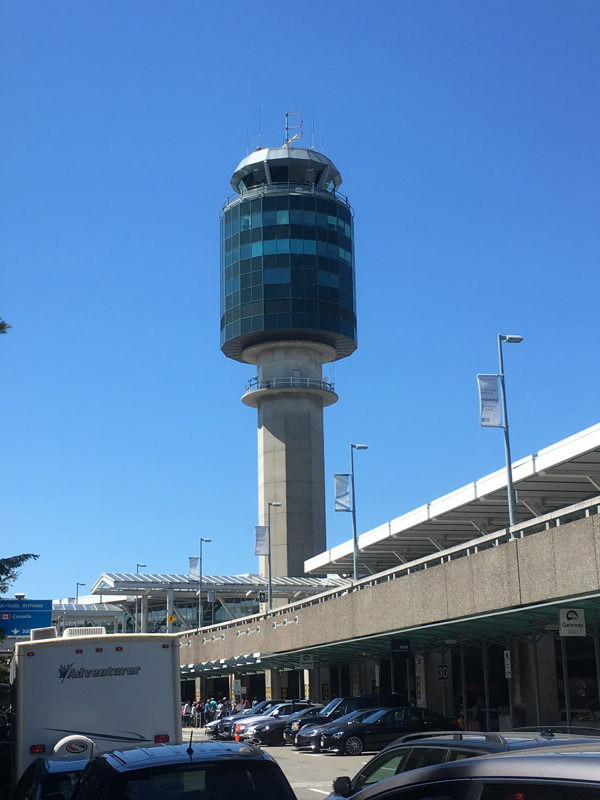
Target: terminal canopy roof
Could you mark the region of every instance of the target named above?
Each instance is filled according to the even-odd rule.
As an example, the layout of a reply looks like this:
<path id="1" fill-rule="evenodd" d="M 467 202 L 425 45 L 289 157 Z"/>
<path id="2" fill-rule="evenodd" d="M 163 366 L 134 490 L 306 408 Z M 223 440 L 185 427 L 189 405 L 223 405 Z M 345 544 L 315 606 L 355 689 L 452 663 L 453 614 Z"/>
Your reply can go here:
<path id="1" fill-rule="evenodd" d="M 359 536 L 359 567 L 362 574 L 375 574 L 397 566 L 473 540 L 480 536 L 497 532 L 508 527 L 506 470 L 502 469 L 416 509 Z M 513 464 L 513 479 L 517 495 L 517 523 L 521 524 L 554 511 L 589 499 L 600 493 L 600 423 Z M 353 570 L 353 544 L 351 540 L 305 561 L 306 573 L 350 575 Z"/>

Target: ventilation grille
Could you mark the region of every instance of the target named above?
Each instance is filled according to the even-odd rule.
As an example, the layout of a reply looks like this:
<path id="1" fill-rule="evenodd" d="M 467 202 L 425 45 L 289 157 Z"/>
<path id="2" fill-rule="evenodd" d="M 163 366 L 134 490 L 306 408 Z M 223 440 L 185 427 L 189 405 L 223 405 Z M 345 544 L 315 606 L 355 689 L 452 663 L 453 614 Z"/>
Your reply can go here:
<path id="1" fill-rule="evenodd" d="M 225 324 L 229 324 L 238 320 L 240 316 L 240 310 L 238 305 L 227 311 L 225 315 Z"/>
<path id="2" fill-rule="evenodd" d="M 270 300 L 265 300 L 265 313 L 286 313 L 290 312 L 290 299 L 274 299 Z"/>
<path id="3" fill-rule="evenodd" d="M 65 629 L 63 633 L 63 638 L 70 638 L 86 636 L 95 636 L 106 635 L 106 628 L 102 627 L 91 627 L 79 628 L 71 627 Z"/>

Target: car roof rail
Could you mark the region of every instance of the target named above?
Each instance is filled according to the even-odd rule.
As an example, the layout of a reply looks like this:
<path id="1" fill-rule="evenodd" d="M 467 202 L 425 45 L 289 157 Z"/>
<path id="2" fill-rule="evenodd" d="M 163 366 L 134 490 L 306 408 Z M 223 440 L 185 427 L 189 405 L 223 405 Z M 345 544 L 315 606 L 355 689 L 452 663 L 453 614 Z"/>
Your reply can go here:
<path id="1" fill-rule="evenodd" d="M 557 732 L 566 734 L 573 733 L 585 734 L 587 736 L 595 736 L 600 737 L 600 727 L 580 725 L 574 725 L 560 724 L 558 725 L 547 725 L 518 727 L 513 729 L 514 732 L 538 732 L 542 735 L 546 734 L 551 737 Z"/>
<path id="2" fill-rule="evenodd" d="M 476 739 L 483 740 L 487 742 L 505 745 L 508 743 L 504 736 L 498 733 L 480 732 L 460 732 L 454 731 L 434 731 L 415 733 L 406 735 L 397 740 L 396 743 L 401 743 L 434 737 L 440 737 L 451 738 L 458 741 Z"/>

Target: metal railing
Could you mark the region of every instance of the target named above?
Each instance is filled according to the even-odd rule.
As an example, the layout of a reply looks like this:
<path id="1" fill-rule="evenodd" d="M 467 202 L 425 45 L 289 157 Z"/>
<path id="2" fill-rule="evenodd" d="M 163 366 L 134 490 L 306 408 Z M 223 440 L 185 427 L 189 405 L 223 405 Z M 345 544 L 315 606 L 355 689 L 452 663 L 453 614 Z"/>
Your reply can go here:
<path id="1" fill-rule="evenodd" d="M 382 572 L 361 579 L 355 583 L 349 580 L 346 585 L 327 590 L 322 593 L 275 608 L 271 611 L 231 620 L 201 629 L 207 643 L 209 634 L 219 633 L 223 635 L 211 638 L 225 638 L 225 630 L 272 620 L 273 629 L 280 624 L 287 625 L 287 618 L 299 610 L 347 595 L 353 592 L 360 591 L 388 581 L 396 580 L 412 573 L 435 566 L 544 531 L 554 529 L 566 524 L 600 513 L 600 495 L 592 498 L 516 525 L 511 528 L 502 529 L 441 551 L 401 564 Z M 189 636 L 195 631 L 181 632 L 182 637 Z M 276 621 L 281 617 L 285 617 L 283 621 Z M 296 615 L 293 621 L 299 621 Z"/>
<path id="2" fill-rule="evenodd" d="M 341 191 L 329 191 L 325 189 L 317 189 L 313 184 L 307 184 L 291 182 L 281 182 L 283 183 L 261 184 L 251 189 L 246 189 L 242 192 L 233 194 L 227 197 L 222 210 L 222 213 L 237 201 L 247 200 L 266 195 L 288 193 L 292 193 L 317 196 L 326 199 L 337 199 L 343 203 L 352 211 L 348 198 Z"/>
<path id="3" fill-rule="evenodd" d="M 265 380 L 252 379 L 246 386 L 246 394 L 254 391 L 266 389 L 295 388 L 315 389 L 334 392 L 334 384 L 327 380 L 321 380 L 309 378 L 295 377 L 289 378 L 277 378 Z"/>

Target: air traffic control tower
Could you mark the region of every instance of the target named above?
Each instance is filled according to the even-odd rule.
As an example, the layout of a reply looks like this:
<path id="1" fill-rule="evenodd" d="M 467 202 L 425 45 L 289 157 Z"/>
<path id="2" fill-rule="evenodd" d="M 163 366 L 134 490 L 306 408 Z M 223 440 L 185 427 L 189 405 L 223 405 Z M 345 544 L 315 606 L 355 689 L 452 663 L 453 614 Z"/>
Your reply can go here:
<path id="1" fill-rule="evenodd" d="M 343 179 L 331 160 L 314 150 L 291 147 L 289 143 L 280 148 L 258 149 L 241 161 L 230 182 L 236 193 L 224 206 L 221 217 L 221 349 L 228 358 L 257 366 L 257 376 L 248 385 L 242 402 L 258 411 L 259 524 L 267 525 L 267 503 L 281 503 L 281 507 L 271 508 L 271 535 L 272 575 L 302 577 L 305 560 L 326 550 L 323 408 L 338 401 L 333 384 L 323 377 L 322 365 L 351 355 L 356 348 L 355 284 L 353 262 L 353 215 L 348 201 L 338 191 Z M 267 575 L 267 557 L 260 557 L 260 574 Z"/>

